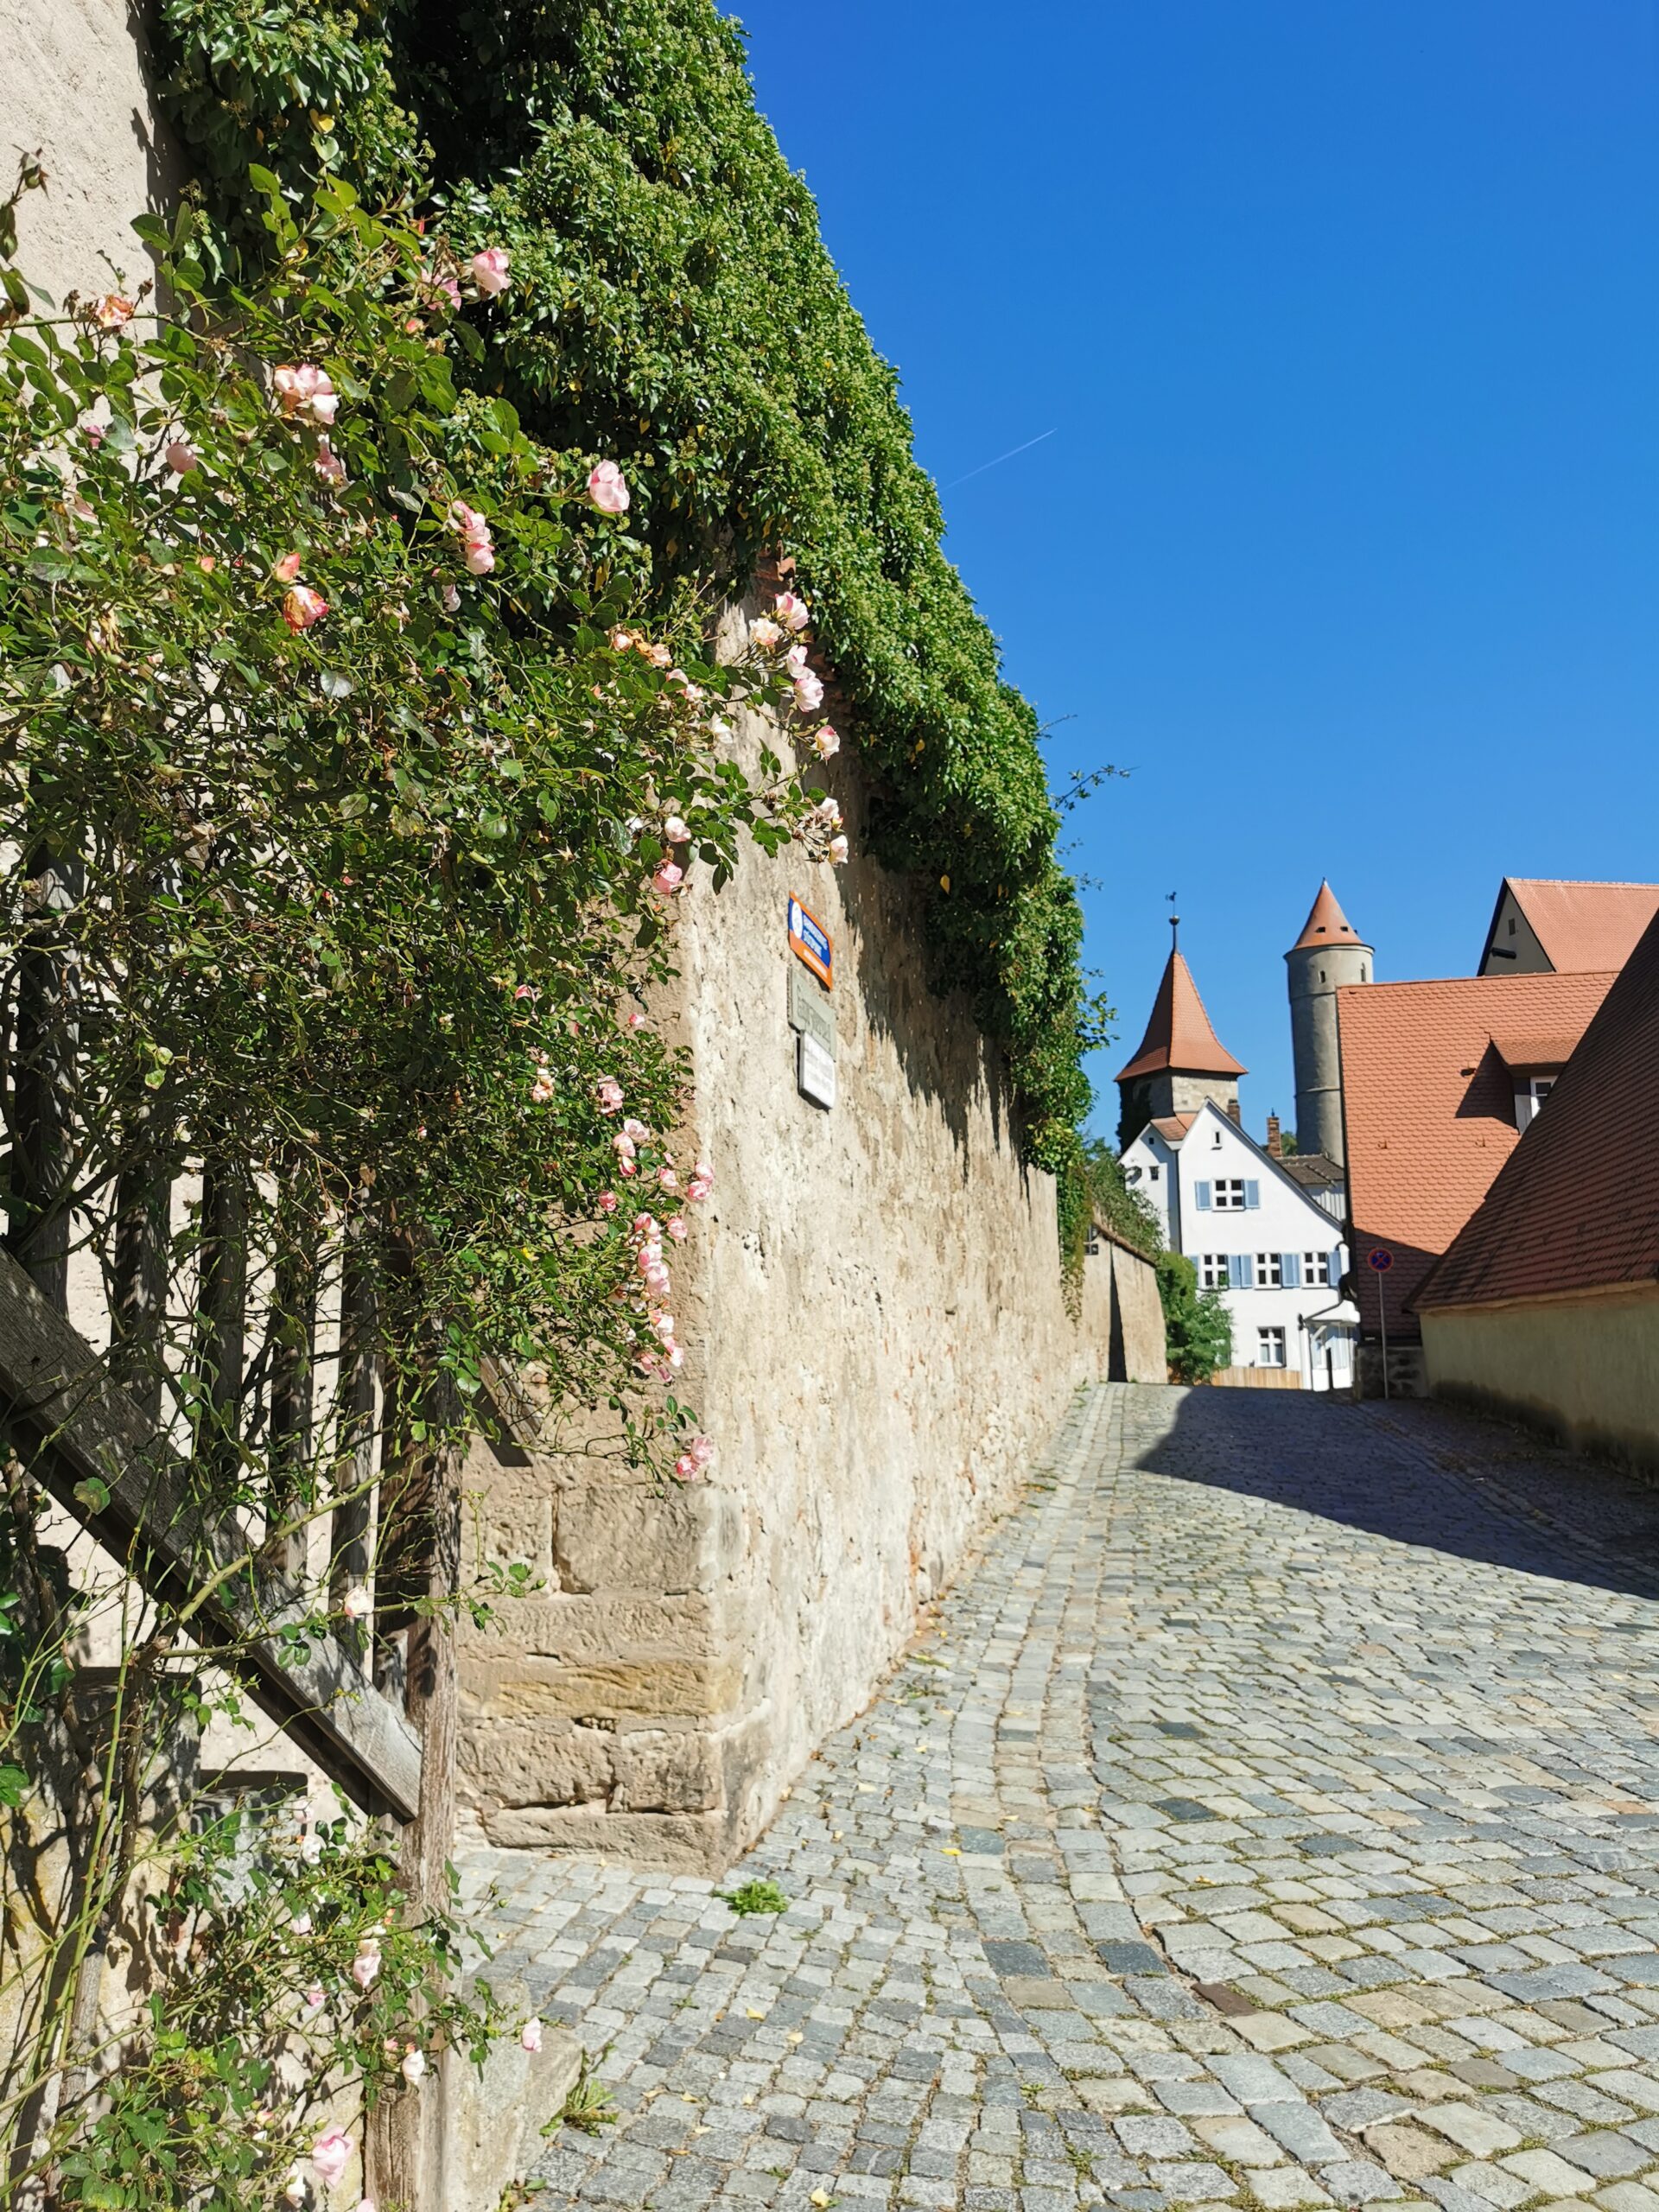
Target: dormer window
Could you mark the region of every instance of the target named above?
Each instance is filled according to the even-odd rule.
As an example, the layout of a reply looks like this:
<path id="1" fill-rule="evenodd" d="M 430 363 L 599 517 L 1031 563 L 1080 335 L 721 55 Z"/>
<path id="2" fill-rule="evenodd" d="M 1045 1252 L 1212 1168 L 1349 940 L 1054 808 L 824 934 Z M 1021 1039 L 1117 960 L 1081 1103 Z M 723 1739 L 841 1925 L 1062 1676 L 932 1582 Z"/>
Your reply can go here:
<path id="1" fill-rule="evenodd" d="M 1555 1078 L 1552 1077 L 1535 1077 L 1525 1080 L 1517 1085 L 1515 1094 L 1516 1121 L 1518 1129 L 1524 1131 L 1536 1116 L 1553 1088 Z"/>

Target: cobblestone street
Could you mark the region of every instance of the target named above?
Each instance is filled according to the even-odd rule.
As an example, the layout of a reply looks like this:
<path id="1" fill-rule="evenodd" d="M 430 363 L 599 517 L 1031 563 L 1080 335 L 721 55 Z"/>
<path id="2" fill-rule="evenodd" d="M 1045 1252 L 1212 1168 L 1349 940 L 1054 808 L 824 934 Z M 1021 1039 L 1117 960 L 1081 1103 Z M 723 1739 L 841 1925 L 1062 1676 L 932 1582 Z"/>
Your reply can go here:
<path id="1" fill-rule="evenodd" d="M 1102 1386 L 1074 1406 L 1044 1468 L 863 1718 L 828 1741 L 766 1837 L 722 1886 L 770 1878 L 791 1900 L 784 1915 L 737 1918 L 706 1884 L 499 1853 L 474 1853 L 463 1871 L 473 1897 L 496 1883 L 499 1963 L 602 2062 L 619 2124 L 594 2136 L 562 2127 L 542 2158 L 543 2206 L 903 2205 L 1066 2212 L 1074 2205 L 1268 2207 L 1434 2200 L 1452 2212 L 1576 2202 L 1621 2212 L 1659 2209 L 1659 1493 L 1437 1408 L 1351 1406 L 1298 1394 Z"/>

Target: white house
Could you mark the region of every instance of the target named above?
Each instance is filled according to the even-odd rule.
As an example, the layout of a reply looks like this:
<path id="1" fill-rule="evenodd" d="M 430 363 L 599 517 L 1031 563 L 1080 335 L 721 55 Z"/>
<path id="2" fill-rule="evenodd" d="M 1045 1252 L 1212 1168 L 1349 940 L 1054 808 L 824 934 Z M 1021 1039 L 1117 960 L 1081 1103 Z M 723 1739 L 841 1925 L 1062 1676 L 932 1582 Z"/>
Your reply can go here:
<path id="1" fill-rule="evenodd" d="M 1318 1389 L 1350 1386 L 1357 1312 L 1338 1294 L 1347 1259 L 1336 1221 L 1315 1198 L 1211 1098 L 1195 1111 L 1154 1118 L 1122 1154 L 1127 1179 L 1158 1211 L 1168 1246 L 1193 1260 L 1200 1287 L 1222 1290 L 1233 1322 L 1233 1365 L 1287 1370 L 1300 1374 L 1303 1387 Z"/>

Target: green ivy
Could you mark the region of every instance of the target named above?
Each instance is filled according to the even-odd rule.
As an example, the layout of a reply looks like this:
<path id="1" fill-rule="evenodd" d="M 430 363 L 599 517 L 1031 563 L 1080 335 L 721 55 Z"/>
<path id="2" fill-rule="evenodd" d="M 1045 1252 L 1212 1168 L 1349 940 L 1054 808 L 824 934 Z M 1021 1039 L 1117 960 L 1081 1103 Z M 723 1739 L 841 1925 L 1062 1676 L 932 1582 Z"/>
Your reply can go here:
<path id="1" fill-rule="evenodd" d="M 662 600 L 690 585 L 708 596 L 741 588 L 771 554 L 792 557 L 874 785 L 863 842 L 923 885 L 935 987 L 965 990 L 982 1029 L 1006 1050 L 1033 1160 L 1064 1175 L 1077 1171 L 1077 1127 L 1090 1103 L 1080 1055 L 1101 1039 L 1103 1012 L 1080 976 L 1082 918 L 1073 885 L 1055 861 L 1056 829 L 1030 704 L 1001 679 L 995 643 L 943 550 L 936 489 L 917 464 L 894 372 L 874 351 L 819 235 L 815 203 L 755 108 L 740 30 L 702 0 L 483 0 L 474 5 L 399 0 L 356 11 L 294 0 L 162 0 L 171 113 L 193 156 L 228 266 L 260 247 L 245 211 L 247 164 L 263 163 L 297 194 L 337 167 L 378 198 L 443 207 L 452 237 L 511 249 L 512 290 L 475 316 L 486 345 L 476 381 L 508 398 L 538 441 L 613 454 L 635 490 L 632 585 Z"/>

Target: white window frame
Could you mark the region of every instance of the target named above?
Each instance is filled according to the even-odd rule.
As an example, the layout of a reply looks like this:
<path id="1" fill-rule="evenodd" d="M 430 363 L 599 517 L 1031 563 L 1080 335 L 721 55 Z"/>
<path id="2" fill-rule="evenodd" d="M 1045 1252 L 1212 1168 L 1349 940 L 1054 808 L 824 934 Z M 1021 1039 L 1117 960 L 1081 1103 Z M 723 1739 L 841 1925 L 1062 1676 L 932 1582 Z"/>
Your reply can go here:
<path id="1" fill-rule="evenodd" d="M 1283 1326 L 1258 1328 L 1258 1356 L 1256 1364 L 1260 1367 L 1283 1370 L 1287 1365 L 1287 1332 Z M 1266 1356 L 1275 1350 L 1277 1357 Z"/>
<path id="2" fill-rule="evenodd" d="M 1304 1287 L 1329 1287 L 1331 1281 L 1330 1272 L 1330 1255 L 1327 1250 L 1316 1251 L 1305 1251 L 1302 1255 Z"/>
<path id="3" fill-rule="evenodd" d="M 1255 1286 L 1257 1289 L 1282 1288 L 1282 1255 L 1277 1251 L 1268 1252 L 1257 1252 L 1255 1257 Z"/>
<path id="4" fill-rule="evenodd" d="M 1245 1179 L 1238 1178 L 1216 1178 L 1212 1183 L 1211 1208 L 1217 1211 L 1243 1211 L 1246 1210 Z"/>
<path id="5" fill-rule="evenodd" d="M 1224 1254 L 1203 1254 L 1199 1259 L 1199 1287 L 1204 1290 L 1215 1289 L 1225 1291 L 1230 1286 L 1229 1255 Z"/>

